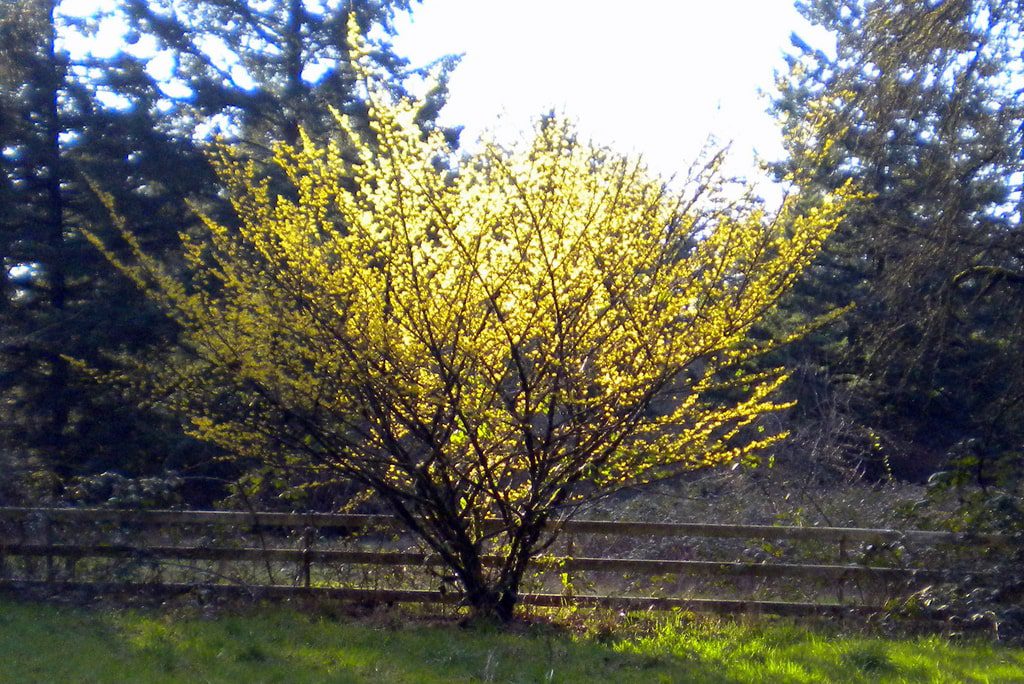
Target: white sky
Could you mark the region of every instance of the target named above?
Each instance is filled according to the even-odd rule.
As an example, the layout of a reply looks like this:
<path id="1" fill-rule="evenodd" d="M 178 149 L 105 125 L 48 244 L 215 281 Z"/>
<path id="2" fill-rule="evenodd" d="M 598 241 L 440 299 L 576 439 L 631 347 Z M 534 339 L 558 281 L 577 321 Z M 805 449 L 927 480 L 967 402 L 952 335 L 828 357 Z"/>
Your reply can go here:
<path id="1" fill-rule="evenodd" d="M 789 34 L 795 30 L 807 41 L 829 51 L 830 37 L 808 26 L 790 0 L 488 0 L 423 0 L 410 15 L 399 15 L 395 48 L 415 65 L 426 64 L 443 55 L 464 53 L 453 75 L 449 102 L 442 114 L 443 124 L 464 126 L 463 146 L 471 145 L 483 131 L 495 131 L 500 140 L 517 135 L 542 114 L 553 109 L 574 118 L 584 134 L 619 151 L 640 153 L 654 170 L 666 176 L 685 172 L 711 134 L 719 145 L 731 143 L 730 172 L 754 176 L 755 158 L 776 159 L 782 155 L 778 126 L 766 112 L 775 72 L 784 70 L 783 51 L 789 48 Z M 114 0 L 65 0 L 61 10 L 71 15 L 86 14 L 111 5 Z M 100 56 L 118 51 L 120 25 L 111 25 L 112 36 L 89 45 Z M 166 71 L 167 56 L 157 56 L 150 65 L 151 70 Z M 133 49 L 151 53 L 152 48 L 140 45 Z"/>
<path id="2" fill-rule="evenodd" d="M 620 151 L 640 152 L 654 170 L 666 175 L 685 172 L 710 133 L 721 143 L 732 143 L 732 171 L 745 173 L 752 169 L 755 152 L 768 160 L 782 155 L 777 126 L 766 112 L 774 70 L 784 70 L 782 55 L 794 30 L 814 45 L 828 42 L 798 15 L 791 0 L 584 0 L 426 0 L 399 23 L 396 50 L 419 65 L 447 53 L 465 53 L 452 79 L 449 103 L 441 115 L 443 123 L 466 125 L 462 143 L 472 143 L 483 130 L 496 130 L 500 136 L 526 128 L 534 118 L 553 108 L 574 117 L 585 134 Z"/>

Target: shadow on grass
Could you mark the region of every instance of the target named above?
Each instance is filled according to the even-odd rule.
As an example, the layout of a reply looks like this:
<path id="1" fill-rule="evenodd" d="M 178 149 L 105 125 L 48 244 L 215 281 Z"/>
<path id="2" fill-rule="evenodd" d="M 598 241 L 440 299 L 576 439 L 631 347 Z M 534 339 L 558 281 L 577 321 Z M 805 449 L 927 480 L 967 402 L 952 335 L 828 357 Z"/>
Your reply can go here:
<path id="1" fill-rule="evenodd" d="M 897 641 L 863 637 L 832 637 L 798 628 L 766 625 L 740 626 L 733 623 L 686 623 L 667 619 L 646 630 L 645 635 L 597 640 L 578 637 L 547 626 L 523 627 L 510 631 L 404 621 L 400 614 L 368 620 L 308 616 L 285 608 L 262 609 L 251 614 L 207 618 L 132 611 L 100 612 L 0 601 L 0 681 L 165 682 L 203 681 L 222 682 L 612 682 L 887 681 L 965 681 L 973 678 L 994 681 L 1024 681 L 1024 652 L 976 642 L 958 646 L 937 638 Z"/>

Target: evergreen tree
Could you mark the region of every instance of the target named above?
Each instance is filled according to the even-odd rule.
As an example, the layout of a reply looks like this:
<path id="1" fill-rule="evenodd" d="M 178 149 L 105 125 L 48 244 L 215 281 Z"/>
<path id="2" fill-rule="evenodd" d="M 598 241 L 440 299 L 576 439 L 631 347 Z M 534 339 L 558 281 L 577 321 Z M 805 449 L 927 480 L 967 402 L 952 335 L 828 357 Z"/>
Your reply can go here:
<path id="1" fill-rule="evenodd" d="M 180 3 L 125 3 L 112 13 L 129 24 L 121 52 L 99 58 L 83 49 L 71 56 L 60 48 L 70 35 L 87 38 L 109 16 L 68 17 L 57 0 L 18 0 L 0 7 L 0 245 L 3 267 L 0 271 L 0 389 L 0 441 L 7 471 L 39 484 L 31 495 L 68 495 L 68 485 L 110 471 L 133 478 L 186 469 L 208 475 L 210 451 L 183 437 L 176 423 L 140 406 L 130 387 L 102 386 L 68 364 L 71 357 L 103 371 L 126 355 L 172 343 L 176 332 L 82 237 L 81 228 L 110 238 L 111 219 L 94 190 L 109 194 L 146 249 L 161 254 L 178 245 L 178 231 L 196 226 L 184 198 L 217 216 L 225 204 L 203 147 L 216 128 L 258 163 L 277 142 L 294 141 L 300 126 L 315 136 L 327 136 L 327 104 L 358 114 L 362 100 L 348 73 L 344 18 L 353 9 L 363 30 L 389 36 L 396 11 L 408 10 L 408 2 L 335 4 L 206 2 Z M 391 77 L 390 87 L 401 92 L 403 79 L 413 73 L 382 39 L 374 44 L 374 57 Z M 147 66 L 147 51 L 130 52 L 148 31 L 159 57 L 170 55 L 176 67 L 170 76 Z M 421 119 L 428 129 L 444 97 L 441 84 Z M 26 492 L 24 485 L 10 485 L 5 496 Z M 207 487 L 198 500 L 210 500 Z"/>
<path id="2" fill-rule="evenodd" d="M 189 0 L 182 2 L 133 0 L 122 7 L 130 43 L 151 38 L 161 53 L 171 55 L 172 72 L 161 76 L 163 121 L 178 135 L 207 145 L 214 134 L 252 162 L 275 191 L 289 192 L 290 185 L 272 158 L 277 144 L 295 145 L 301 131 L 319 143 L 341 137 L 332 108 L 367 126 L 367 95 L 357 82 L 348 39 L 348 25 L 351 16 L 369 52 L 364 57 L 372 63 L 392 96 L 406 95 L 409 83 L 423 77 L 434 85 L 424 97 L 416 122 L 425 133 L 437 128 L 435 121 L 447 95 L 447 78 L 456 61 L 450 55 L 422 68 L 414 68 L 390 46 L 398 13 L 412 11 L 413 0 L 271 0 L 263 3 L 246 0 Z M 234 461 L 234 476 L 243 480 L 250 495 L 281 494 L 304 496 L 305 505 L 329 508 L 350 497 L 348 485 L 293 490 L 280 471 L 270 473 L 242 461 Z M 202 205 L 204 210 L 231 223 L 233 213 L 223 197 Z M 439 129 L 451 146 L 457 143 L 458 129 Z"/>
<path id="3" fill-rule="evenodd" d="M 3 334 L 0 363 L 4 401 L 0 414 L 0 437 L 14 472 L 38 482 L 37 494 L 60 494 L 73 477 L 114 468 L 130 472 L 159 471 L 169 450 L 158 420 L 140 414 L 133 400 L 95 385 L 71 368 L 68 358 L 80 358 L 102 367 L 107 359 L 169 334 L 169 328 L 152 315 L 153 308 L 122 282 L 81 238 L 82 226 L 103 232 L 110 219 L 89 186 L 89 179 L 115 193 L 138 222 L 142 238 L 152 246 L 168 232 L 165 226 L 185 220 L 179 207 L 185 177 L 193 185 L 202 174 L 181 174 L 181 167 L 200 156 L 158 131 L 155 100 L 159 93 L 138 62 L 119 57 L 106 64 L 102 76 L 96 77 L 97 64 L 87 57 L 74 61 L 60 48 L 61 32 L 69 29 L 55 0 L 19 0 L 0 9 L 0 125 L 3 153 L 0 170 L 4 206 L 0 226 L 3 237 Z M 104 106 L 96 96 L 100 89 L 120 94 L 119 107 Z"/>
<path id="4" fill-rule="evenodd" d="M 4 316 L 3 335 L 2 377 L 5 402 L 2 429 L 7 444 L 29 441 L 30 430 L 35 441 L 58 441 L 63 433 L 61 403 L 68 368 L 61 358 L 41 353 L 39 346 L 15 327 L 15 317 L 26 317 L 31 305 L 41 301 L 56 316 L 61 315 L 65 299 L 63 261 L 63 223 L 56 150 L 60 131 L 55 120 L 58 94 L 63 68 L 56 56 L 52 26 L 52 3 L 24 2 L 2 7 L 0 15 L 0 128 L 3 134 L 3 269 L 4 300 L 0 312 Z M 46 408 L 33 416 L 32 429 L 15 419 L 32 392 L 44 400 L 37 403 Z M 27 278 L 29 270 L 43 268 L 37 257 L 45 251 L 48 257 L 43 277 Z M 16 382 L 33 374 L 33 383 Z"/>
<path id="5" fill-rule="evenodd" d="M 389 80 L 389 87 L 397 94 L 404 94 L 407 79 L 434 71 L 439 78 L 420 120 L 429 129 L 444 99 L 446 78 L 455 61 L 449 56 L 423 69 L 411 69 L 407 61 L 395 53 L 387 39 L 394 35 L 396 14 L 411 10 L 412 0 L 272 0 L 260 3 L 243 0 L 131 0 L 125 4 L 126 20 L 131 25 L 130 40 L 152 35 L 160 50 L 173 54 L 173 69 L 167 80 L 167 93 L 179 126 L 185 131 L 195 131 L 198 124 L 213 124 L 226 139 L 244 145 L 246 153 L 255 158 L 269 158 L 274 142 L 297 143 L 300 127 L 317 140 L 335 132 L 330 106 L 365 121 L 365 102 L 357 87 L 346 37 L 346 22 L 351 13 L 372 47 L 372 59 Z M 453 140 L 455 131 L 447 132 Z"/>
<path id="6" fill-rule="evenodd" d="M 1023 107 L 1020 43 L 1023 13 L 1019 4 L 1005 0 L 951 0 L 944 2 L 885 0 L 813 0 L 799 5 L 808 20 L 835 33 L 838 48 L 833 58 L 794 37 L 798 52 L 789 59 L 789 73 L 781 80 L 776 112 L 789 133 L 821 120 L 838 141 L 831 146 L 790 144 L 788 166 L 803 168 L 806 188 L 827 191 L 853 178 L 870 196 L 855 205 L 789 306 L 793 316 L 807 315 L 854 303 L 843 324 L 801 348 L 806 360 L 833 380 L 828 392 L 848 397 L 856 434 L 850 446 L 908 476 L 926 475 L 946 458 L 969 458 L 981 483 L 994 476 L 993 463 L 1018 460 L 1024 422 L 1024 240 L 1020 229 Z"/>

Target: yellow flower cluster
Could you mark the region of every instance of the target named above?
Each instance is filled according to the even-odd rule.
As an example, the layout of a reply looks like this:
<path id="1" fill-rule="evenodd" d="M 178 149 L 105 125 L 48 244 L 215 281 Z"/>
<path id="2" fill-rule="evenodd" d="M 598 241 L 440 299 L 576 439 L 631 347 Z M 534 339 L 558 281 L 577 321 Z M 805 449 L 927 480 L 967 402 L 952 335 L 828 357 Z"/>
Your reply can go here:
<path id="1" fill-rule="evenodd" d="M 187 272 L 180 275 L 151 260 L 131 241 L 137 261 L 119 266 L 162 303 L 181 325 L 187 354 L 173 355 L 152 372 L 178 389 L 179 407 L 192 415 L 194 432 L 236 453 L 336 469 L 388 497 L 425 502 L 475 522 L 496 515 L 514 521 L 599 488 L 648 481 L 686 469 L 742 458 L 780 438 L 751 429 L 759 417 L 782 407 L 772 399 L 787 374 L 750 363 L 766 349 L 747 343 L 748 335 L 816 254 L 843 214 L 843 194 L 808 205 L 792 196 L 775 216 L 741 206 L 704 210 L 649 175 L 641 164 L 579 140 L 570 123 L 550 117 L 538 123 L 533 140 L 509 150 L 490 143 L 469 158 L 455 159 L 441 135 L 416 125 L 419 101 L 392 99 L 364 66 L 361 75 L 371 101 L 368 131 L 338 112 L 339 140 L 279 147 L 275 160 L 292 187 L 277 195 L 252 165 L 224 150 L 219 159 L 220 176 L 230 189 L 237 222 L 227 226 L 206 216 L 204 235 L 182 235 Z"/>

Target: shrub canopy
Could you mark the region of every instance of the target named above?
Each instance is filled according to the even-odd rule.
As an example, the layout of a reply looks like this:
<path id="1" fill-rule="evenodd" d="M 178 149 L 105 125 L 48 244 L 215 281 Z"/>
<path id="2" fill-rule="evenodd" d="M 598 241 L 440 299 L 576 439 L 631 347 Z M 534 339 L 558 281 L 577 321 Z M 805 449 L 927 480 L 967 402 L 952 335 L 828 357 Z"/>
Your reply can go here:
<path id="1" fill-rule="evenodd" d="M 783 369 L 761 370 L 749 362 L 777 341 L 749 342 L 750 329 L 768 313 L 821 246 L 842 215 L 842 197 L 823 198 L 812 207 L 791 197 L 774 217 L 746 199 L 727 202 L 716 196 L 715 164 L 705 167 L 683 192 L 673 192 L 639 163 L 581 141 L 569 124 L 552 116 L 539 122 L 532 140 L 509 149 L 490 142 L 468 157 L 455 158 L 440 132 L 425 132 L 417 124 L 420 102 L 394 99 L 366 72 L 372 133 L 362 135 L 345 115 L 335 114 L 343 135 L 331 142 L 280 146 L 275 159 L 293 184 L 289 194 L 274 196 L 251 164 L 223 152 L 218 168 L 232 196 L 237 222 L 228 224 L 205 217 L 204 235 L 184 235 L 184 274 L 149 258 L 126 230 L 135 257 L 127 260 L 100 246 L 180 324 L 184 346 L 148 366 L 146 384 L 188 417 L 192 433 L 235 454 L 321 478 L 334 475 L 360 482 L 386 502 L 452 569 L 475 607 L 509 615 L 527 562 L 546 542 L 544 527 L 552 515 L 595 494 L 750 455 L 781 436 L 758 431 L 757 418 L 780 408 L 771 395 L 787 377 Z M 498 549 L 487 569 L 483 554 Z"/>

